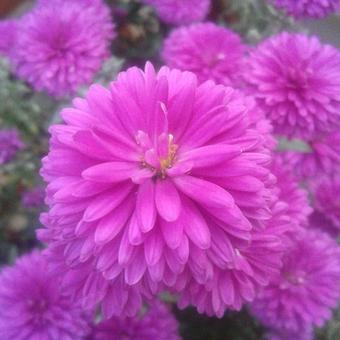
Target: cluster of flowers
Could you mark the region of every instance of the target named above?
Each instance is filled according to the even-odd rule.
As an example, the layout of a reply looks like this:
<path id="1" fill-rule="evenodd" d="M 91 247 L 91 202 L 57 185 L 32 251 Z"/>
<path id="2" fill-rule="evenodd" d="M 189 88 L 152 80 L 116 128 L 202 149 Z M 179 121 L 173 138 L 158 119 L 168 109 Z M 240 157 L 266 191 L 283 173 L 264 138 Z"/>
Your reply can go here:
<path id="1" fill-rule="evenodd" d="M 47 183 L 46 202 L 50 209 L 40 217 L 44 227 L 38 231 L 38 238 L 48 246 L 43 253 L 36 251 L 19 259 L 14 267 L 4 269 L 0 277 L 0 338 L 5 339 L 26 339 L 30 336 L 72 339 L 90 336 L 95 339 L 120 339 L 124 336 L 136 339 L 178 339 L 176 322 L 166 307 L 155 299 L 165 291 L 176 296 L 180 309 L 192 304 L 201 313 L 221 317 L 227 309 L 240 310 L 245 303 L 271 332 L 273 338 L 312 338 L 313 327 L 323 325 L 340 299 L 340 248 L 327 229 L 340 230 L 340 52 L 334 47 L 320 43 L 317 37 L 285 32 L 269 38 L 254 48 L 249 48 L 236 33 L 210 22 L 192 23 L 206 18 L 210 1 L 146 0 L 166 23 L 191 25 L 174 28 L 165 41 L 161 53 L 165 66 L 158 71 L 148 62 L 144 70 L 134 67 L 120 73 L 108 88 L 93 84 L 84 98 L 74 98 L 72 107 L 61 110 L 62 123 L 50 127 L 50 151 L 43 160 L 41 175 Z M 108 8 L 101 0 L 41 1 L 31 12 L 14 22 L 6 23 L 14 38 L 4 50 L 13 64 L 14 73 L 37 89 L 58 96 L 71 93 L 81 84 L 89 82 L 109 52 L 109 42 L 115 36 Z M 337 1 L 311 1 L 310 7 L 302 1 L 275 1 L 298 16 L 308 13 L 316 17 L 335 9 Z M 99 324 L 92 324 L 93 316 L 99 305 L 103 319 Z M 22 144 L 9 137 L 13 147 L 19 148 Z M 145 302 L 150 308 L 142 313 Z"/>

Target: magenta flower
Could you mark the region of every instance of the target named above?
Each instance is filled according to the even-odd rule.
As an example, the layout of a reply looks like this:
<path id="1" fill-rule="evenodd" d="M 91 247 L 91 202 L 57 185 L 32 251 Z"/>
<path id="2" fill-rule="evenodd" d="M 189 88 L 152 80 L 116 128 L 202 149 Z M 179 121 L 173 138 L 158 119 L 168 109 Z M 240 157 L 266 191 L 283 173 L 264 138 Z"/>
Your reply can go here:
<path id="1" fill-rule="evenodd" d="M 272 329 L 276 332 L 285 334 L 294 333 L 302 334 L 308 331 L 311 326 L 321 326 L 332 316 L 331 309 L 337 305 L 340 295 L 340 249 L 336 242 L 327 235 L 319 231 L 307 231 L 301 235 L 287 252 L 283 259 L 283 267 L 281 273 L 262 292 L 252 305 L 252 310 L 255 316 L 266 326 Z"/>
<path id="2" fill-rule="evenodd" d="M 100 0 L 90 1 L 73 0 L 69 1 L 43 1 L 19 21 L 18 26 L 20 33 L 17 38 L 11 58 L 16 75 L 28 82 L 35 90 L 45 91 L 54 96 L 63 96 L 74 92 L 80 85 L 89 84 L 92 80 L 94 75 L 100 68 L 104 59 L 109 56 L 110 42 L 114 35 L 109 8 Z"/>
<path id="3" fill-rule="evenodd" d="M 89 315 L 84 313 L 75 303 L 70 301 L 69 297 L 59 291 L 59 280 L 53 275 L 49 274 L 46 260 L 39 251 L 33 251 L 31 254 L 25 255 L 18 259 L 13 267 L 5 267 L 0 274 L 0 338 L 3 340 L 49 339 L 53 340 L 68 339 L 82 339 L 89 334 L 90 330 L 89 323 Z"/>
<path id="4" fill-rule="evenodd" d="M 121 73 L 108 90 L 97 85 L 91 87 L 85 99 L 75 98 L 73 108 L 64 109 L 61 114 L 66 124 L 53 126 L 49 155 L 43 159 L 42 175 L 47 182 L 47 201 L 51 210 L 41 218 L 46 228 L 39 232 L 40 239 L 47 242 L 50 262 L 55 262 L 57 271 L 66 272 L 64 283 L 88 309 L 101 302 L 106 319 L 116 315 L 134 316 L 139 310 L 142 298 L 149 298 L 162 289 L 181 292 L 191 280 L 202 284 L 212 279 L 214 265 L 226 270 L 235 287 L 235 299 L 230 297 L 228 306 L 235 307 L 242 303 L 250 280 L 252 286 L 264 283 L 267 272 L 279 267 L 279 260 L 276 256 L 279 240 L 270 242 L 261 233 L 271 215 L 271 190 L 273 179 L 269 171 L 270 153 L 260 132 L 250 125 L 248 99 L 238 92 L 210 81 L 199 85 L 194 74 L 163 67 L 157 74 L 151 64 L 147 64 L 145 72 L 135 67 Z M 258 261 L 257 243 L 271 254 Z M 253 262 L 247 262 L 242 252 L 252 252 L 250 246 L 254 238 Z"/>
<path id="5" fill-rule="evenodd" d="M 178 334 L 178 325 L 177 321 L 166 305 L 160 302 L 154 302 L 149 307 L 147 311 L 142 315 L 134 318 L 126 318 L 124 319 L 116 317 L 103 321 L 96 325 L 91 339 L 96 340 L 120 340 L 124 339 L 149 340 L 155 339 L 160 340 L 179 340 L 180 338 Z"/>
<path id="6" fill-rule="evenodd" d="M 302 18 L 306 17 L 315 18 L 322 18 L 332 13 L 337 12 L 340 8 L 340 0 L 271 0 L 277 8 L 284 10 L 288 14 L 293 16 L 296 18 Z"/>
<path id="7" fill-rule="evenodd" d="M 179 25 L 183 25 L 198 21 L 204 20 L 208 13 L 210 8 L 210 0 L 141 0 L 146 4 L 153 6 L 161 20 L 169 24 Z"/>
<path id="8" fill-rule="evenodd" d="M 4 55 L 6 56 L 9 54 L 12 47 L 15 42 L 17 31 L 17 21 L 13 20 L 3 20 L 1 21 L 0 22 L 0 55 Z"/>
<path id="9" fill-rule="evenodd" d="M 1 129 L 0 132 L 0 165 L 4 164 L 8 162 L 14 157 L 18 150 L 23 149 L 24 145 L 16 129 Z"/>
<path id="10" fill-rule="evenodd" d="M 40 187 L 36 187 L 25 191 L 22 195 L 22 205 L 26 208 L 30 208 L 39 207 L 43 206 L 45 193 L 44 188 Z"/>
<path id="11" fill-rule="evenodd" d="M 270 333 L 266 336 L 266 339 L 271 340 L 312 340 L 314 339 L 313 334 L 313 327 L 305 327 L 305 329 L 297 331 L 298 332 L 278 331 L 274 331 Z"/>
<path id="12" fill-rule="evenodd" d="M 284 157 L 281 157 L 280 153 L 275 155 L 274 160 L 272 166 L 272 173 L 276 176 L 277 182 L 277 186 L 280 191 L 279 196 L 281 201 L 287 204 L 288 208 L 286 213 L 290 218 L 292 222 L 299 226 L 304 226 L 307 224 L 308 218 L 312 211 L 308 200 L 307 191 L 301 188 L 298 183 L 299 183 L 297 176 L 294 173 L 289 163 L 287 163 Z"/>
<path id="13" fill-rule="evenodd" d="M 338 177 L 330 178 L 332 177 L 324 177 L 318 184 L 316 188 L 314 197 L 316 210 L 326 216 L 330 223 L 331 223 L 340 230 L 340 178 Z"/>
<path id="14" fill-rule="evenodd" d="M 289 137 L 299 137 L 310 139 L 321 132 L 328 132 L 340 125 L 340 99 L 338 95 L 340 88 L 340 54 L 338 50 L 328 45 L 322 45 L 316 37 L 309 37 L 302 34 L 292 34 L 284 32 L 265 41 L 257 47 L 248 59 L 249 68 L 245 72 L 245 78 L 263 110 L 272 122 L 276 133 L 285 135 Z"/>
<path id="15" fill-rule="evenodd" d="M 305 141 L 310 151 L 302 152 L 284 152 L 283 155 L 285 161 L 289 163 L 291 167 L 295 171 L 299 178 L 313 181 L 314 179 L 325 175 L 332 176 L 340 172 L 340 132 L 336 131 L 331 133 L 318 136 L 313 141 Z"/>
<path id="16" fill-rule="evenodd" d="M 162 53 L 163 59 L 168 66 L 182 70 L 187 70 L 196 74 L 201 82 L 210 79 L 225 85 L 230 85 L 238 82 L 241 74 L 245 49 L 239 36 L 226 28 L 210 23 L 201 23 L 185 27 L 178 28 L 172 31 L 170 35 L 165 41 Z"/>

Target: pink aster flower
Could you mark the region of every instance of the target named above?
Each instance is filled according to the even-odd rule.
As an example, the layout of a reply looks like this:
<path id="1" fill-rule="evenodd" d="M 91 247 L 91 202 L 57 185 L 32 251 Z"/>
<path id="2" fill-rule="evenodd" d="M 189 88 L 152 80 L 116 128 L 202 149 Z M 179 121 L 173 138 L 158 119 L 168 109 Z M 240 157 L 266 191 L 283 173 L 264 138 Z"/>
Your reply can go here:
<path id="1" fill-rule="evenodd" d="M 18 150 L 23 149 L 24 145 L 16 129 L 1 129 L 0 132 L 0 165 L 4 164 L 8 162 L 14 157 Z"/>
<path id="2" fill-rule="evenodd" d="M 336 227 L 340 230 L 340 177 L 333 177 L 335 178 L 325 176 L 319 183 L 316 187 L 314 196 L 315 206 L 316 210 L 325 215 L 330 222 Z"/>
<path id="3" fill-rule="evenodd" d="M 288 14 L 293 16 L 296 18 L 302 18 L 306 17 L 315 18 L 322 18 L 332 13 L 337 12 L 340 8 L 340 0 L 271 0 L 277 8 L 284 10 Z"/>
<path id="4" fill-rule="evenodd" d="M 254 314 L 264 325 L 279 333 L 303 333 L 308 331 L 311 326 L 321 326 L 332 316 L 331 309 L 337 305 L 340 295 L 340 249 L 336 242 L 327 235 L 319 231 L 307 231 L 301 235 L 287 252 L 283 259 L 283 267 L 280 274 L 266 287 L 252 305 L 252 310 Z"/>
<path id="5" fill-rule="evenodd" d="M 0 54 L 8 56 L 7 55 L 9 54 L 12 47 L 15 42 L 17 31 L 17 21 L 13 20 L 3 20 L 1 21 L 0 22 Z"/>
<path id="6" fill-rule="evenodd" d="M 327 233 L 328 234 L 334 239 L 338 237 L 340 233 L 340 229 L 333 225 L 329 219 L 323 214 L 317 211 L 315 211 L 310 215 L 309 220 L 309 228 L 317 229 Z"/>
<path id="7" fill-rule="evenodd" d="M 266 339 L 269 340 L 312 340 L 314 339 L 313 334 L 313 327 L 310 327 L 306 326 L 305 329 L 297 331 L 298 332 L 280 331 L 273 331 L 268 334 L 267 333 Z"/>
<path id="8" fill-rule="evenodd" d="M 178 325 L 177 321 L 166 305 L 160 302 L 153 302 L 148 308 L 148 310 L 141 315 L 134 318 L 127 318 L 123 319 L 116 317 L 103 321 L 96 325 L 91 339 L 96 340 L 120 340 L 124 339 L 149 340 L 153 339 L 162 340 L 179 340 L 180 338 L 178 334 Z"/>
<path id="9" fill-rule="evenodd" d="M 212 23 L 202 23 L 198 24 L 194 24 L 188 27 L 181 27 L 172 31 L 170 35 L 165 41 L 162 53 L 163 59 L 168 66 L 193 72 L 197 75 L 200 81 L 203 81 L 211 79 L 219 83 L 227 85 L 234 84 L 239 81 L 243 65 L 244 51 L 245 49 L 239 36 L 235 33 L 225 28 Z"/>
<path id="10" fill-rule="evenodd" d="M 25 191 L 22 196 L 22 205 L 26 208 L 42 207 L 44 203 L 44 199 L 45 193 L 44 188 L 40 187 L 36 187 Z"/>
<path id="11" fill-rule="evenodd" d="M 267 40 L 258 46 L 250 55 L 248 62 L 249 67 L 245 72 L 244 78 L 249 84 L 251 91 L 258 100 L 261 107 L 273 124 L 276 133 L 286 135 L 290 137 L 301 137 L 310 139 L 320 132 L 328 132 L 340 125 L 340 98 L 338 94 L 340 90 L 340 52 L 332 46 L 321 44 L 317 37 L 309 37 L 302 34 L 293 34 L 284 32 Z"/>
<path id="12" fill-rule="evenodd" d="M 305 226 L 307 223 L 308 217 L 312 211 L 312 209 L 310 206 L 306 190 L 302 189 L 299 185 L 298 177 L 294 173 L 294 172 L 289 163 L 287 163 L 284 157 L 280 157 L 280 153 L 275 155 L 274 160 L 272 166 L 272 173 L 276 176 L 277 182 L 277 186 L 280 191 L 279 195 L 282 202 L 286 203 L 288 207 L 287 214 L 293 222 L 300 226 Z"/>
<path id="13" fill-rule="evenodd" d="M 209 81 L 199 85 L 193 73 L 162 68 L 157 74 L 151 64 L 147 64 L 144 72 L 135 67 L 121 73 L 108 90 L 96 84 L 91 87 L 85 99 L 75 98 L 72 108 L 64 109 L 61 114 L 65 123 L 51 127 L 50 153 L 43 160 L 42 175 L 47 182 L 47 201 L 51 210 L 41 218 L 46 228 L 39 231 L 39 237 L 47 243 L 50 262 L 56 264 L 56 270 L 65 273 L 64 286 L 69 288 L 86 309 L 101 302 L 106 319 L 114 315 L 134 316 L 138 312 L 142 298 L 149 298 L 160 290 L 182 291 L 190 281 L 201 283 L 211 281 L 215 264 L 226 270 L 234 282 L 237 299 L 243 294 L 243 284 L 248 285 L 249 279 L 255 286 L 265 281 L 263 274 L 279 266 L 278 249 L 279 239 L 258 235 L 271 217 L 271 188 L 273 180 L 269 170 L 270 153 L 260 132 L 250 124 L 248 101 L 241 93 Z M 256 261 L 259 256 L 256 249 L 266 247 L 268 256 Z M 255 259 L 251 263 L 242 255 L 243 249 Z M 238 306 L 240 301 L 229 298 L 230 307 Z M 254 248 L 248 246 L 253 242 Z"/>
<path id="14" fill-rule="evenodd" d="M 99 70 L 104 59 L 109 56 L 110 42 L 114 35 L 109 8 L 100 0 L 94 0 L 85 2 L 81 0 L 73 0 L 69 1 L 43 1 L 19 21 L 18 26 L 19 34 L 11 58 L 16 75 L 28 82 L 36 90 L 45 91 L 54 96 L 62 96 L 72 93 L 81 85 L 90 83 L 95 73 Z"/>
<path id="15" fill-rule="evenodd" d="M 141 0 L 146 4 L 151 5 L 156 11 L 161 20 L 169 24 L 179 25 L 183 25 L 198 21 L 204 20 L 208 13 L 210 8 L 210 0 Z"/>
<path id="16" fill-rule="evenodd" d="M 308 150 L 301 152 L 295 152 L 291 151 L 282 153 L 286 161 L 290 164 L 291 168 L 295 171 L 299 178 L 313 181 L 314 179 L 325 175 L 332 176 L 340 172 L 340 131 L 335 131 L 328 134 L 320 135 L 313 140 L 309 141 L 305 141 Z"/>
<path id="17" fill-rule="evenodd" d="M 25 255 L 18 259 L 13 267 L 5 267 L 0 274 L 0 338 L 4 340 L 49 339 L 53 340 L 68 339 L 81 339 L 88 335 L 90 331 L 89 323 L 89 315 L 84 313 L 78 306 L 59 290 L 59 280 L 53 275 L 49 274 L 47 262 L 39 251 L 33 251 L 31 254 Z"/>

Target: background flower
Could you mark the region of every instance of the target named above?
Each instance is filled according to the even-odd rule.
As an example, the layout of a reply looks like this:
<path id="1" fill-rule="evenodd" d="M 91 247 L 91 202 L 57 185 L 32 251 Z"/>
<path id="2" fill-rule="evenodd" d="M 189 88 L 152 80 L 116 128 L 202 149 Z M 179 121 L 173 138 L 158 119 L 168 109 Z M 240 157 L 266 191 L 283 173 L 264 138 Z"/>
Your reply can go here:
<path id="1" fill-rule="evenodd" d="M 310 230 L 301 235 L 287 252 L 283 260 L 283 267 L 280 275 L 276 277 L 254 302 L 251 307 L 254 314 L 264 325 L 279 333 L 304 333 L 304 331 L 308 331 L 311 326 L 322 326 L 331 316 L 331 309 L 337 305 L 340 294 L 339 286 L 340 276 L 340 249 L 336 242 L 327 235 L 319 231 Z"/>
<path id="2" fill-rule="evenodd" d="M 340 4 L 339 0 L 271 0 L 279 9 L 283 9 L 287 14 L 292 15 L 297 18 L 307 17 L 314 18 L 321 18 L 339 10 L 340 8 Z"/>
<path id="3" fill-rule="evenodd" d="M 93 340 L 119 340 L 127 338 L 127 339 L 146 340 L 156 339 L 163 340 L 179 340 L 180 338 L 178 334 L 178 325 L 177 321 L 166 305 L 158 301 L 151 304 L 143 314 L 134 318 L 127 318 L 123 319 L 115 317 L 105 321 L 103 321 L 96 325 L 92 335 Z"/>
<path id="4" fill-rule="evenodd" d="M 202 21 L 207 15 L 209 11 L 210 5 L 210 0 L 141 0 L 146 4 L 148 4 L 155 8 L 156 11 L 161 20 L 169 24 L 180 25 L 184 25 L 193 22 L 198 21 Z"/>
<path id="5" fill-rule="evenodd" d="M 17 131 L 14 129 L 1 129 L 0 132 L 0 165 L 8 162 L 15 156 L 16 152 L 24 147 L 24 145 L 19 136 Z"/>
<path id="6" fill-rule="evenodd" d="M 331 46 L 321 44 L 317 37 L 309 37 L 303 34 L 293 34 L 285 32 L 268 39 L 259 45 L 250 55 L 248 59 L 249 68 L 245 72 L 245 79 L 249 84 L 250 90 L 257 99 L 261 107 L 273 124 L 276 133 L 292 137 L 300 137 L 309 140 L 321 132 L 331 132 L 340 122 L 340 101 L 338 95 L 340 88 L 340 55 L 338 50 Z"/>
<path id="7" fill-rule="evenodd" d="M 100 0 L 88 2 L 77 0 L 69 1 L 54 1 L 38 3 L 32 11 L 20 19 L 17 26 L 20 33 L 16 40 L 11 57 L 14 70 L 18 77 L 23 79 L 39 91 L 46 91 L 53 96 L 62 96 L 72 93 L 81 85 L 90 83 L 95 73 L 99 70 L 104 59 L 109 56 L 109 50 L 111 39 L 115 36 L 113 30 L 109 8 Z"/>
<path id="8" fill-rule="evenodd" d="M 9 54 L 12 47 L 15 42 L 17 31 L 17 21 L 15 20 L 1 20 L 0 23 L 0 55 L 7 55 Z"/>
<path id="9" fill-rule="evenodd" d="M 200 81 L 204 81 L 210 79 L 222 84 L 229 85 L 237 85 L 240 80 L 240 76 L 242 73 L 245 48 L 242 43 L 240 37 L 235 33 L 226 28 L 217 25 L 213 23 L 201 23 L 185 27 L 181 27 L 173 30 L 165 41 L 162 52 L 163 59 L 168 66 L 193 72 L 197 75 Z"/>
<path id="10" fill-rule="evenodd" d="M 60 287 L 58 278 L 48 272 L 48 264 L 39 251 L 33 251 L 31 254 L 25 255 L 18 259 L 13 267 L 7 267 L 3 269 L 0 275 L 0 337 L 4 340 L 16 339 L 20 340 L 31 339 L 49 339 L 53 340 L 68 339 L 80 339 L 89 334 L 90 328 L 88 324 L 90 320 L 89 315 L 85 314 L 80 308 L 59 290 Z"/>
<path id="11" fill-rule="evenodd" d="M 319 180 L 319 184 L 316 186 L 315 193 L 315 204 L 316 210 L 325 215 L 330 222 L 336 227 L 340 229 L 340 199 L 339 195 L 340 191 L 340 181 L 339 177 L 325 177 L 321 180 Z"/>

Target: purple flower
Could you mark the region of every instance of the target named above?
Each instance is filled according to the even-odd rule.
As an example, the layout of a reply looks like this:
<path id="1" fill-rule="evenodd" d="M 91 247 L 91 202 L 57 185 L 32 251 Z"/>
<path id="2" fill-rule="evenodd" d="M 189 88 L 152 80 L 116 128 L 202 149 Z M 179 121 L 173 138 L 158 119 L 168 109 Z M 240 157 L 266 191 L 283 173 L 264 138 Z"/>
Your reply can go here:
<path id="1" fill-rule="evenodd" d="M 210 0 L 141 0 L 146 4 L 151 5 L 156 11 L 161 20 L 169 24 L 179 25 L 183 25 L 198 21 L 202 21 L 207 15 L 209 11 L 210 7 Z"/>
<path id="2" fill-rule="evenodd" d="M 24 192 L 22 196 L 22 203 L 24 207 L 29 208 L 39 207 L 43 206 L 45 193 L 44 188 L 40 187 L 36 187 L 31 189 Z"/>
<path id="3" fill-rule="evenodd" d="M 47 182 L 47 202 L 50 207 L 49 213 L 41 217 L 45 228 L 39 232 L 40 239 L 47 242 L 50 262 L 56 264 L 57 270 L 66 273 L 64 284 L 88 309 L 101 302 L 106 319 L 116 315 L 134 316 L 139 310 L 142 298 L 150 298 L 159 291 L 168 290 L 181 293 L 190 282 L 201 284 L 211 281 L 215 271 L 228 277 L 236 293 L 229 297 L 227 305 L 236 309 L 245 300 L 253 297 L 254 287 L 263 284 L 269 274 L 280 266 L 280 241 L 276 235 L 271 235 L 272 242 L 266 241 L 271 230 L 266 230 L 266 223 L 271 217 L 273 177 L 268 169 L 271 157 L 265 139 L 255 126 L 250 125 L 249 113 L 253 108 L 241 93 L 209 81 L 199 85 L 193 73 L 163 68 L 157 73 L 148 62 L 144 71 L 134 67 L 120 73 L 108 90 L 96 84 L 91 87 L 85 99 L 75 98 L 73 108 L 64 109 L 61 114 L 66 123 L 51 127 L 50 153 L 43 160 L 42 175 Z M 255 249 L 264 248 L 262 257 Z"/>
<path id="4" fill-rule="evenodd" d="M 284 10 L 287 14 L 291 15 L 298 19 L 306 17 L 317 18 L 322 18 L 330 14 L 339 10 L 340 8 L 340 0 L 271 0 L 277 8 Z"/>
<path id="5" fill-rule="evenodd" d="M 89 334 L 90 330 L 88 323 L 89 319 L 89 315 L 84 313 L 75 303 L 70 301 L 69 297 L 59 291 L 59 280 L 53 275 L 49 274 L 47 263 L 39 251 L 33 251 L 31 254 L 25 255 L 18 259 L 13 267 L 5 267 L 0 274 L 0 338 L 4 340 L 47 339 L 55 340 L 64 339 L 80 339 Z"/>
<path id="6" fill-rule="evenodd" d="M 17 21 L 13 20 L 2 20 L 4 21 L 0 21 L 0 38 L 1 36 L 0 43 L 0 55 L 8 55 L 15 41 L 17 32 Z"/>
<path id="7" fill-rule="evenodd" d="M 288 162 L 299 178 L 308 180 L 309 181 L 314 181 L 314 179 L 325 175 L 332 176 L 340 172 L 340 131 L 336 131 L 328 134 L 321 135 L 310 141 L 304 141 L 308 144 L 309 151 L 303 152 L 284 152 L 283 156 L 286 162 Z"/>
<path id="8" fill-rule="evenodd" d="M 301 137 L 305 139 L 310 139 L 321 132 L 328 132 L 340 125 L 340 98 L 338 94 L 340 90 L 340 54 L 338 50 L 329 45 L 322 45 L 316 37 L 309 37 L 302 34 L 292 34 L 284 32 L 267 40 L 258 46 L 250 55 L 248 59 L 249 68 L 245 71 L 245 79 L 249 84 L 251 93 L 257 98 L 261 107 L 273 124 L 276 133 L 292 137 Z"/>
<path id="9" fill-rule="evenodd" d="M 294 172 L 289 163 L 287 163 L 284 157 L 280 157 L 280 154 L 276 154 L 272 166 L 272 173 L 276 176 L 277 182 L 277 186 L 280 191 L 279 196 L 281 201 L 287 204 L 288 208 L 287 213 L 292 222 L 299 226 L 304 226 L 307 224 L 308 218 L 312 211 L 312 209 L 309 204 L 309 201 L 307 195 L 307 191 L 301 188 L 298 183 L 298 179 Z"/>
<path id="10" fill-rule="evenodd" d="M 337 305 L 340 294 L 340 248 L 329 236 L 319 231 L 305 231 L 292 245 L 283 258 L 283 267 L 280 274 L 264 289 L 252 305 L 252 310 L 255 316 L 266 326 L 281 334 L 307 333 L 312 326 L 321 326 L 332 316 L 331 309 Z"/>
<path id="11" fill-rule="evenodd" d="M 11 58 L 15 72 L 18 76 L 33 86 L 35 90 L 45 91 L 54 96 L 62 96 L 72 93 L 81 85 L 90 83 L 95 73 L 99 70 L 104 59 L 109 56 L 110 42 L 114 35 L 109 8 L 101 0 L 94 0 L 85 2 L 81 0 L 72 0 L 68 1 L 43 1 L 37 4 L 35 8 L 21 19 L 18 24 L 19 34 L 16 41 Z"/>
<path id="12" fill-rule="evenodd" d="M 24 145 L 19 136 L 17 131 L 14 129 L 1 129 L 0 132 L 0 165 L 4 164 L 8 162 L 14 157 L 18 150 L 23 149 Z"/>
<path id="13" fill-rule="evenodd" d="M 95 328 L 92 337 L 93 340 L 120 340 L 124 339 L 149 340 L 153 339 L 162 340 L 179 340 L 180 338 L 178 334 L 178 325 L 177 321 L 166 305 L 160 302 L 154 302 L 149 306 L 147 311 L 143 315 L 132 318 L 125 318 L 125 319 L 114 317 L 108 320 L 100 322 Z"/>
<path id="14" fill-rule="evenodd" d="M 340 233 L 340 229 L 334 226 L 331 222 L 326 216 L 321 213 L 317 211 L 315 211 L 310 215 L 309 220 L 309 227 L 311 228 L 320 230 L 329 234 L 334 239 L 338 237 Z"/>
<path id="15" fill-rule="evenodd" d="M 326 216 L 327 219 L 336 227 L 340 230 L 340 177 L 333 177 L 335 178 L 325 176 L 318 184 L 316 187 L 314 197 L 316 210 Z"/>
<path id="16" fill-rule="evenodd" d="M 266 339 L 271 340 L 312 340 L 314 339 L 313 334 L 313 327 L 305 327 L 305 329 L 297 331 L 298 332 L 280 331 L 273 331 L 268 334 L 266 338 Z"/>
<path id="17" fill-rule="evenodd" d="M 175 29 L 165 41 L 162 53 L 163 59 L 168 66 L 193 72 L 197 75 L 200 81 L 203 81 L 211 79 L 219 83 L 226 85 L 230 85 L 239 82 L 243 65 L 244 51 L 245 49 L 239 36 L 226 28 L 210 23 L 202 23 L 198 24 L 194 24 L 188 27 L 182 27 Z"/>

